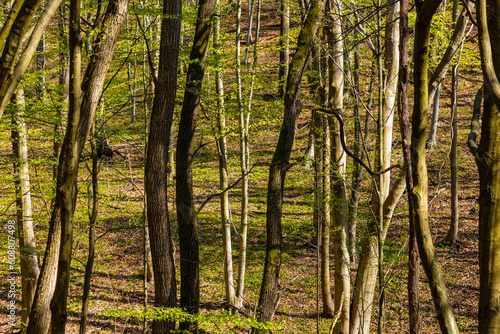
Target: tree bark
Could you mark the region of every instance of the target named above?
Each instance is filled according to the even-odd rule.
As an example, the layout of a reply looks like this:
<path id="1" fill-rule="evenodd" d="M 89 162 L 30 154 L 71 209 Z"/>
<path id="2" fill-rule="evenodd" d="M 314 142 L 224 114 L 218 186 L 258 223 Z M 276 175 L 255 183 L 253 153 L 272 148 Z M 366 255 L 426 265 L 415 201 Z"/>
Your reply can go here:
<path id="1" fill-rule="evenodd" d="M 15 60 L 19 52 L 19 48 L 26 36 L 27 30 L 32 20 L 34 13 L 38 8 L 41 1 L 26 0 L 24 5 L 16 19 L 7 38 L 3 53 L 0 59 L 0 119 L 17 86 L 25 72 L 37 47 L 47 25 L 62 1 L 63 0 L 50 0 L 46 5 L 42 14 L 34 27 L 27 45 L 18 62 L 14 68 Z"/>
<path id="2" fill-rule="evenodd" d="M 176 101 L 178 66 L 178 58 L 180 39 L 182 4 L 180 0 L 171 1 L 163 0 L 163 16 L 161 25 L 160 58 L 157 80 L 155 86 L 155 94 L 151 116 L 146 159 L 145 176 L 148 224 L 150 231 L 150 237 L 155 289 L 155 307 L 175 307 L 177 302 L 174 255 L 169 217 L 168 202 L 169 165 L 169 155 L 173 117 Z M 153 320 L 153 334 L 168 333 L 175 329 L 175 322 L 170 320 Z"/>
<path id="3" fill-rule="evenodd" d="M 410 145 L 411 141 L 408 98 L 408 86 L 410 73 L 409 64 L 409 47 L 408 43 L 409 39 L 408 12 L 408 0 L 401 0 L 400 4 L 401 8 L 400 13 L 401 37 L 401 41 L 399 85 L 399 108 L 400 128 L 402 143 L 403 159 L 405 170 L 405 177 L 407 192 L 409 229 L 409 240 L 408 281 L 407 286 L 408 300 L 409 328 L 410 334 L 420 334 L 419 313 L 419 271 L 420 265 L 418 253 L 418 246 L 416 242 L 412 211 L 413 213 L 412 195 L 413 189 Z"/>
<path id="4" fill-rule="evenodd" d="M 191 313 L 198 314 L 199 306 L 199 248 L 197 218 L 193 196 L 193 177 L 192 170 L 194 137 L 201 95 L 202 84 L 205 68 L 205 63 L 211 31 L 211 23 L 214 7 L 214 0 L 200 0 L 197 17 L 194 40 L 190 55 L 190 63 L 188 69 L 186 86 L 180 120 L 176 154 L 176 192 L 177 216 L 179 231 L 181 282 L 180 307 Z M 185 322 L 180 324 L 180 330 L 187 330 L 198 334 L 198 324 L 194 322 Z"/>
<path id="5" fill-rule="evenodd" d="M 499 232 L 500 210 L 499 204 L 500 188 L 500 86 L 498 79 L 500 72 L 500 19 L 500 4 L 498 0 L 490 1 L 480 0 L 477 9 L 477 17 L 479 32 L 479 42 L 484 80 L 484 107 L 481 125 L 481 137 L 479 146 L 470 145 L 478 167 L 480 180 L 479 213 L 479 255 L 480 277 L 479 322 L 479 332 L 487 334 L 496 333 L 500 331 L 500 274 L 500 253 Z"/>
<path id="6" fill-rule="evenodd" d="M 448 296 L 441 267 L 436 256 L 428 220 L 428 180 L 426 158 L 426 140 L 428 97 L 428 60 L 430 27 L 434 14 L 441 4 L 441 0 L 426 0 L 418 5 L 415 32 L 414 57 L 414 78 L 415 86 L 414 99 L 415 103 L 412 121 L 411 149 L 413 188 L 412 193 L 413 215 L 416 237 L 422 263 L 427 276 L 441 330 L 444 333 L 459 333 L 458 329 Z"/>
<path id="7" fill-rule="evenodd" d="M 67 320 L 67 297 L 69 285 L 71 257 L 73 238 L 73 216 L 77 193 L 76 182 L 80 157 L 94 119 L 96 109 L 99 102 L 106 75 L 117 43 L 118 37 L 125 21 L 128 9 L 128 0 L 111 0 L 97 30 L 101 32 L 96 36 L 93 48 L 94 52 L 91 57 L 80 88 L 80 71 L 81 61 L 80 57 L 79 18 L 80 1 L 71 2 L 70 15 L 70 105 L 68 117 L 68 126 L 61 150 L 58 168 L 58 177 L 56 191 L 56 199 L 52 215 L 57 217 L 60 213 L 61 225 L 61 241 L 58 264 L 56 287 L 50 306 L 52 315 L 51 326 L 51 333 L 64 333 Z"/>
<path id="8" fill-rule="evenodd" d="M 282 239 L 281 219 L 282 215 L 283 191 L 286 173 L 290 166 L 289 160 L 294 140 L 297 120 L 301 111 L 300 92 L 300 84 L 310 50 L 320 23 L 324 4 L 322 0 L 311 0 L 309 11 L 298 37 L 296 51 L 291 61 L 287 81 L 284 100 L 284 116 L 277 144 L 271 163 L 269 173 L 266 220 L 266 253 L 263 276 L 257 309 L 257 317 L 259 321 L 264 323 L 272 320 L 274 315 L 278 292 L 279 273 L 281 265 Z"/>
<path id="9" fill-rule="evenodd" d="M 14 163 L 14 171 L 16 187 L 16 198 L 18 229 L 22 283 L 22 304 L 21 319 L 22 323 L 27 324 L 28 322 L 35 292 L 39 273 L 38 261 L 38 257 L 36 253 L 36 244 L 33 226 L 31 199 L 30 181 L 28 163 L 28 153 L 26 125 L 22 119 L 22 113 L 25 107 L 24 96 L 24 90 L 20 87 L 16 94 L 16 100 L 17 108 L 13 111 L 12 120 L 13 127 L 12 134 L 12 146 L 15 158 Z"/>

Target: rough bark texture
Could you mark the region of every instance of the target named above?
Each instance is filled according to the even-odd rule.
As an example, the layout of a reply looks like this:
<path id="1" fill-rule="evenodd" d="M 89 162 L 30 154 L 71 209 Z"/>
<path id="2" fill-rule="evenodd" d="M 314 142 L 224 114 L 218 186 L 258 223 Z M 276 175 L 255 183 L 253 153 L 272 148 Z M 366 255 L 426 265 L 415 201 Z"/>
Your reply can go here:
<path id="1" fill-rule="evenodd" d="M 169 164 L 168 164 L 173 116 L 176 102 L 178 57 L 180 38 L 182 2 L 178 0 L 173 1 L 163 0 L 163 17 L 161 27 L 160 58 L 157 80 L 155 86 L 155 95 L 151 117 L 145 170 L 147 213 L 154 275 L 155 293 L 155 307 L 175 307 L 177 300 L 174 259 L 169 218 L 167 186 L 168 186 Z M 168 333 L 175 328 L 175 322 L 156 319 L 153 323 L 153 334 Z"/>
<path id="2" fill-rule="evenodd" d="M 420 334 L 419 315 L 419 270 L 420 266 L 418 252 L 418 248 L 415 237 L 412 212 L 413 212 L 412 196 L 411 196 L 413 189 L 410 144 L 411 140 L 409 114 L 408 97 L 408 86 L 410 73 L 409 66 L 409 47 L 408 43 L 409 39 L 408 12 L 408 0 L 401 0 L 400 22 L 401 28 L 401 43 L 399 85 L 399 108 L 400 128 L 402 143 L 403 159 L 406 172 L 405 177 L 407 192 L 409 219 L 409 241 L 408 280 L 407 288 L 408 296 L 409 330 L 411 334 Z"/>
<path id="3" fill-rule="evenodd" d="M 310 9 L 298 37 L 296 52 L 291 60 L 284 99 L 284 116 L 277 144 L 270 167 L 269 173 L 266 220 L 266 253 L 263 276 L 257 310 L 257 317 L 260 322 L 272 321 L 274 315 L 278 292 L 279 274 L 281 263 L 282 241 L 282 229 L 281 225 L 284 183 L 287 171 L 290 167 L 289 160 L 294 140 L 297 120 L 301 110 L 300 95 L 300 84 L 311 47 L 318 28 L 324 4 L 322 0 L 311 0 Z"/>
<path id="4" fill-rule="evenodd" d="M 211 30 L 211 20 L 214 8 L 214 0 L 200 0 L 193 44 L 190 55 L 190 63 L 188 69 L 186 86 L 181 114 L 176 154 L 176 192 L 177 216 L 179 231 L 180 259 L 181 281 L 180 307 L 192 313 L 198 313 L 199 307 L 199 247 L 197 225 L 197 214 L 194 206 L 193 191 L 193 175 L 192 171 L 194 135 L 195 131 L 205 68 L 204 62 L 207 54 Z M 180 323 L 180 329 L 198 333 L 197 323 Z"/>
<path id="5" fill-rule="evenodd" d="M 500 232 L 500 198 L 500 84 L 497 79 L 500 72 L 500 1 L 496 0 L 492 1 L 480 0 L 477 13 L 479 32 L 479 42 L 484 79 L 484 108 L 481 126 L 481 137 L 479 146 L 472 150 L 476 159 L 480 176 L 479 217 L 479 252 L 480 274 L 479 327 L 479 333 L 491 334 L 500 332 L 500 244 L 499 240 Z"/>
<path id="6" fill-rule="evenodd" d="M 441 0 L 427 0 L 417 6 L 417 16 L 415 29 L 414 60 L 414 80 L 415 84 L 414 109 L 412 120 L 411 152 L 413 187 L 412 193 L 413 215 L 417 242 L 423 266 L 427 276 L 441 330 L 444 333 L 459 333 L 448 296 L 442 271 L 439 261 L 436 255 L 429 226 L 428 215 L 428 180 L 426 158 L 426 139 L 428 100 L 428 61 L 430 26 L 435 12 L 441 4 Z"/>
<path id="7" fill-rule="evenodd" d="M 52 215 L 56 216 L 60 215 L 61 223 L 61 241 L 58 264 L 56 287 L 50 306 L 52 315 L 51 326 L 51 333 L 64 333 L 67 320 L 67 297 L 69 285 L 72 243 L 73 243 L 73 215 L 77 193 L 76 182 L 80 157 L 94 119 L 95 113 L 101 94 L 105 79 L 119 35 L 128 11 L 128 0 L 112 0 L 108 5 L 107 10 L 99 24 L 99 33 L 95 38 L 92 55 L 81 85 L 81 99 L 79 92 L 79 85 L 75 82 L 80 78 L 79 71 L 78 56 L 69 58 L 76 63 L 69 67 L 75 69 L 71 75 L 70 88 L 70 110 L 68 116 L 68 126 L 62 146 L 58 169 L 55 206 Z M 70 34 L 70 52 L 78 52 L 75 47 L 79 44 L 79 39 L 76 34 Z M 78 11 L 73 11 L 76 15 L 71 18 L 71 23 L 75 23 L 70 29 L 79 32 L 79 26 L 76 17 Z M 79 3 L 75 3 L 75 7 L 79 7 Z M 72 36 L 76 37 L 73 41 Z"/>

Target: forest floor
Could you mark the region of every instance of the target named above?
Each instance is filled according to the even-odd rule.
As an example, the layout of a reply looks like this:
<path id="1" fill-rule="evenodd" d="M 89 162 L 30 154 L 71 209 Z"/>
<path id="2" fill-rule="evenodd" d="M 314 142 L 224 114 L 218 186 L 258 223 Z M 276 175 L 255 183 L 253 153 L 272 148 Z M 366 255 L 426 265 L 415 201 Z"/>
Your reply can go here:
<path id="1" fill-rule="evenodd" d="M 100 174 L 100 212 L 97 228 L 96 254 L 89 311 L 89 333 L 141 333 L 143 320 L 133 311 L 143 306 L 144 298 L 142 229 L 144 156 L 143 136 L 112 133 L 109 140 L 116 153 L 112 160 L 103 163 Z M 293 166 L 288 172 L 285 185 L 283 213 L 283 262 L 280 275 L 282 294 L 274 321 L 277 325 L 276 333 L 327 333 L 332 320 L 318 317 L 321 312 L 321 300 L 318 309 L 317 252 L 311 241 L 314 235 L 312 217 L 314 194 L 314 169 L 305 165 L 303 157 L 308 145 L 310 110 L 304 109 L 300 119 L 292 158 Z M 278 13 L 268 6 L 263 9 L 262 48 L 250 133 L 250 163 L 255 166 L 250 175 L 249 225 L 247 271 L 245 285 L 245 308 L 251 316 L 258 300 L 265 253 L 265 222 L 268 167 L 274 151 L 282 117 L 282 106 L 275 86 L 263 85 L 276 80 L 276 38 L 279 32 Z M 458 103 L 459 230 L 457 243 L 452 247 L 437 247 L 437 253 L 443 269 L 452 306 L 462 333 L 477 333 L 477 307 L 479 298 L 478 235 L 478 203 L 479 183 L 476 165 L 466 145 L 474 96 L 480 84 L 475 82 L 460 80 Z M 225 312 L 222 239 L 218 199 L 213 199 L 199 214 L 201 314 L 206 316 L 199 326 L 208 333 L 247 333 Z M 404 195 L 397 207 L 384 247 L 386 315 L 385 333 L 408 333 L 407 267 L 408 219 L 407 204 Z M 451 83 L 447 80 L 443 83 L 437 145 L 428 153 L 429 183 L 429 222 L 436 243 L 447 234 L 450 221 L 450 166 L 448 157 L 451 130 L 450 101 Z M 68 302 L 69 315 L 67 333 L 78 333 L 84 272 L 88 246 L 87 192 L 90 180 L 89 172 L 82 161 L 79 179 L 79 197 L 77 209 L 70 292 Z M 40 160 L 49 160 L 51 140 L 47 133 L 34 126 L 30 130 L 30 146 L 34 213 L 38 245 L 42 256 L 50 217 L 51 169 L 47 164 L 36 164 Z M 2 236 L 2 260 L 0 265 L 0 333 L 9 333 L 7 263 L 7 221 L 15 217 L 9 125 L 4 116 L 1 135 L 0 160 L 2 201 L 0 205 Z M 215 114 L 206 101 L 206 114 L 200 116 L 199 131 L 195 144 L 209 143 L 198 150 L 194 167 L 195 194 L 197 206 L 219 189 L 217 153 L 210 130 Z M 439 333 L 439 328 L 425 273 L 420 269 L 421 333 Z M 235 130 L 228 135 L 228 158 L 230 166 L 230 184 L 239 178 L 239 152 L 236 115 L 229 114 L 229 123 Z M 240 215 L 240 188 L 238 184 L 230 192 L 233 233 L 234 268 L 237 268 L 238 230 Z M 360 236 L 370 218 L 370 181 L 368 177 L 363 183 L 360 205 L 359 232 Z M 116 128 L 124 124 L 135 133 L 141 133 L 141 124 L 123 121 Z M 401 145 L 395 145 L 392 162 L 401 164 Z M 177 278 L 179 283 L 177 226 L 174 222 L 173 231 L 176 248 Z M 234 87 L 228 84 L 228 106 L 234 105 Z M 154 287 L 150 282 L 147 293 L 150 307 L 154 298 Z M 354 283 L 358 266 L 355 261 L 351 267 L 351 278 Z M 375 302 L 372 332 L 376 329 L 377 302 Z M 396 116 L 394 138 L 399 138 L 399 121 Z M 173 199 L 170 203 L 171 221 L 175 222 Z M 15 302 L 19 321 L 19 294 Z M 352 132 L 347 131 L 347 142 L 352 142 Z M 478 72 L 468 72 L 467 76 L 476 77 Z M 346 115 L 353 107 L 346 103 Z M 18 293 L 21 280 L 17 278 Z M 308 94 L 303 98 L 307 105 Z M 346 124 L 352 128 L 352 120 Z"/>

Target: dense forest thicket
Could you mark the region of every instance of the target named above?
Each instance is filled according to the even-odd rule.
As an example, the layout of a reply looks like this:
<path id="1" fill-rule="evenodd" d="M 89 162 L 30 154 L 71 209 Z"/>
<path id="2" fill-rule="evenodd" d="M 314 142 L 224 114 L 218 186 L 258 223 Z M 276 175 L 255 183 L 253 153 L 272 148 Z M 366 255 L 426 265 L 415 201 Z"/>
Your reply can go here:
<path id="1" fill-rule="evenodd" d="M 0 333 L 374 333 L 500 333 L 499 213 L 500 75 L 500 5 L 498 1 L 384 0 L 300 0 L 296 1 L 142 0 L 19 0 L 0 3 L 0 189 L 1 195 Z"/>

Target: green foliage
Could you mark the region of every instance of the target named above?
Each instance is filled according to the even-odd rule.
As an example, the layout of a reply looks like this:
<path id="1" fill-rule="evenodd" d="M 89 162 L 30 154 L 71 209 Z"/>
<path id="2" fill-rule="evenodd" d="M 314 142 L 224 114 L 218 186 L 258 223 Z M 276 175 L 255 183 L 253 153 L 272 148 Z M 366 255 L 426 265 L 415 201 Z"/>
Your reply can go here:
<path id="1" fill-rule="evenodd" d="M 141 319 L 145 317 L 151 320 L 166 320 L 174 322 L 198 322 L 200 329 L 214 334 L 219 333 L 223 334 L 238 333 L 238 328 L 251 328 L 263 330 L 280 330 L 280 326 L 269 323 L 261 323 L 253 318 L 245 318 L 238 315 L 234 315 L 226 310 L 218 310 L 213 312 L 209 312 L 205 314 L 190 314 L 183 310 L 178 308 L 149 308 L 145 311 L 144 308 L 137 308 L 133 309 L 104 310 L 101 314 L 108 317 L 123 318 L 131 318 Z"/>

